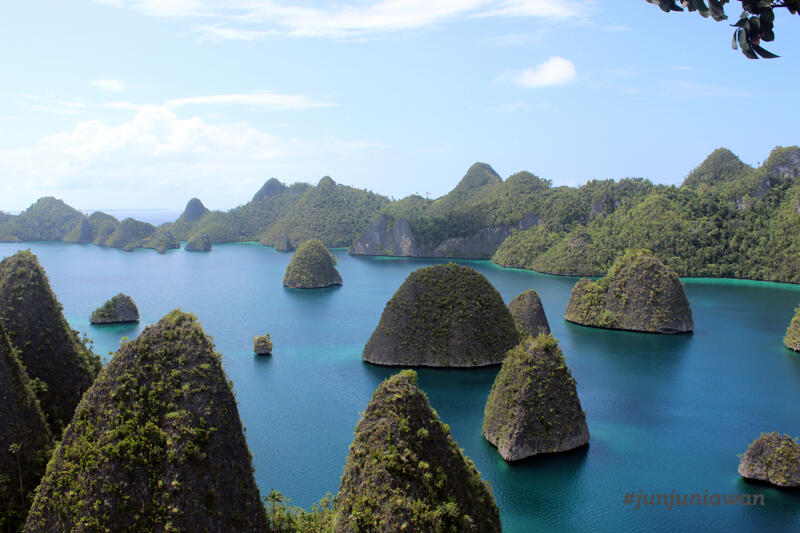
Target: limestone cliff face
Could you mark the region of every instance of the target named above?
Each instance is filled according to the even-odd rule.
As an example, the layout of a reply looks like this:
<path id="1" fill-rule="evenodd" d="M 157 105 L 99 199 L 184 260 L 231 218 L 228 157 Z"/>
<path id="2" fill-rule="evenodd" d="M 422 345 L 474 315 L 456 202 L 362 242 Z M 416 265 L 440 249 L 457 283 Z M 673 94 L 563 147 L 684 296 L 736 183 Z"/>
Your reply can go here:
<path id="1" fill-rule="evenodd" d="M 277 251 L 292 251 L 295 249 L 290 240 L 286 234 L 282 234 L 281 236 L 276 239 L 274 246 Z"/>
<path id="2" fill-rule="evenodd" d="M 124 294 L 120 293 L 104 303 L 104 304 L 93 312 L 90 318 L 91 324 L 105 324 L 139 322 L 139 314 L 138 309 L 132 298 Z"/>
<path id="3" fill-rule="evenodd" d="M 286 269 L 283 281 L 284 285 L 291 288 L 311 289 L 328 287 L 336 285 L 342 285 L 342 279 L 335 267 L 336 260 L 319 239 L 311 239 L 302 243 L 293 256 Z"/>
<path id="4" fill-rule="evenodd" d="M 28 375 L 18 358 L 3 328 L 0 323 L 0 531 L 17 531 L 24 522 L 31 502 L 31 494 L 40 481 L 53 449 L 52 437 L 32 388 Z"/>
<path id="5" fill-rule="evenodd" d="M 763 434 L 750 445 L 741 460 L 737 471 L 743 478 L 767 482 L 780 487 L 789 487 L 796 488 L 800 487 L 800 444 L 789 436 L 775 432 L 767 434 Z"/>
<path id="6" fill-rule="evenodd" d="M 186 251 L 207 252 L 211 251 L 212 245 L 208 234 L 204 233 L 200 233 L 193 236 L 187 244 L 185 248 Z"/>
<path id="7" fill-rule="evenodd" d="M 514 229 L 526 229 L 536 225 L 538 218 L 535 214 L 528 214 L 514 227 L 501 226 L 481 229 L 468 236 L 448 238 L 434 245 L 421 244 L 415 236 L 408 220 L 404 218 L 394 219 L 387 215 L 383 215 L 371 223 L 362 235 L 351 245 L 349 253 L 353 255 L 376 255 L 406 257 L 427 257 L 489 259 Z"/>
<path id="8" fill-rule="evenodd" d="M 120 348 L 82 399 L 39 488 L 26 523 L 25 532 L 99 531 L 264 532 L 267 526 L 235 400 L 217 353 L 193 315 L 176 310 Z"/>
<path id="9" fill-rule="evenodd" d="M 183 222 L 192 223 L 202 218 L 210 212 L 198 198 L 192 198 L 187 204 L 181 216 L 178 218 L 177 222 Z"/>
<path id="10" fill-rule="evenodd" d="M 540 334 L 546 334 L 550 333 L 550 329 L 541 300 L 538 294 L 533 288 L 513 298 L 509 305 L 509 310 L 523 339 L 528 336 L 536 337 Z"/>
<path id="11" fill-rule="evenodd" d="M 567 451 L 586 444 L 589 440 L 589 432 L 577 393 L 575 381 L 566 365 L 563 355 L 552 335 L 529 337 L 509 352 L 495 380 L 485 408 L 483 427 L 483 434 L 490 443 L 497 447 L 498 451 L 506 461 L 517 461 L 537 454 Z"/>
<path id="12" fill-rule="evenodd" d="M 684 333 L 693 331 L 693 321 L 690 307 L 681 282 L 676 273 L 664 265 L 648 251 L 631 249 L 617 259 L 606 276 L 595 282 L 585 278 L 578 281 L 573 288 L 564 315 L 566 320 L 588 326 L 656 333 Z"/>
<path id="13" fill-rule="evenodd" d="M 379 323 L 365 346 L 362 357 L 365 361 L 376 364 L 394 366 L 471 367 L 499 364 L 507 351 L 518 343 L 519 337 L 514 322 L 499 293 L 484 276 L 472 268 L 450 263 L 417 269 L 411 273 L 385 307 Z"/>
<path id="14" fill-rule="evenodd" d="M 27 249 L 0 261 L 0 319 L 12 344 L 20 350 L 20 358 L 30 378 L 42 381 L 47 386 L 36 392 L 52 432 L 57 437 L 72 417 L 75 408 L 84 392 L 92 383 L 100 367 L 100 360 L 85 347 L 76 334 L 69 326 L 61 312 L 61 306 L 52 291 L 47 276 L 34 254 Z"/>
<path id="15" fill-rule="evenodd" d="M 335 505 L 333 530 L 337 533 L 431 533 L 435 532 L 492 533 L 501 531 L 499 513 L 493 495 L 470 459 L 464 456 L 445 425 L 430 406 L 424 393 L 416 387 L 416 373 L 407 370 L 385 380 L 375 392 L 356 428 Z"/>

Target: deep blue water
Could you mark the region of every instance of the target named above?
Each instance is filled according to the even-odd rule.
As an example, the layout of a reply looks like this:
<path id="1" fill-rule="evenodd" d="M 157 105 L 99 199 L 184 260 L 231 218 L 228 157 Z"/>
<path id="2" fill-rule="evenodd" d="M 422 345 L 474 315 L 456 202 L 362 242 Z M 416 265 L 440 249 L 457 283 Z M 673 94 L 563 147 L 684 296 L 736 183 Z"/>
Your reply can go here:
<path id="1" fill-rule="evenodd" d="M 697 331 L 688 336 L 660 336 L 586 328 L 564 322 L 562 314 L 575 279 L 501 268 L 486 261 L 461 261 L 486 275 L 506 300 L 532 287 L 541 295 L 552 329 L 575 376 L 591 434 L 590 445 L 574 452 L 507 465 L 481 435 L 482 410 L 498 368 L 467 370 L 420 370 L 419 384 L 460 445 L 493 487 L 505 531 L 800 531 L 800 494 L 743 482 L 736 473 L 738 457 L 761 432 L 774 431 L 800 436 L 800 356 L 784 348 L 781 339 L 800 299 L 799 286 L 727 280 L 685 280 Z M 335 494 L 356 423 L 379 382 L 396 370 L 361 363 L 360 354 L 388 299 L 412 270 L 436 262 L 429 260 L 349 257 L 345 250 L 335 250 L 344 287 L 312 291 L 286 290 L 280 282 L 291 255 L 255 244 L 215 245 L 211 254 L 193 254 L 178 250 L 160 255 L 149 249 L 131 253 L 91 245 L 33 244 L 0 244 L 0 257 L 30 246 L 45 268 L 70 324 L 94 338 L 96 351 L 105 354 L 117 348 L 122 336 L 132 337 L 175 307 L 196 313 L 222 354 L 225 369 L 235 388 L 262 495 L 274 487 L 290 498 L 292 504 L 308 507 L 328 492 Z M 766 506 L 643 507 L 637 510 L 622 503 L 625 492 L 764 495 Z M 143 319 L 137 327 L 91 327 L 87 319 L 92 310 L 119 291 L 134 297 Z M 253 335 L 270 332 L 275 346 L 272 358 L 257 358 L 251 353 Z"/>

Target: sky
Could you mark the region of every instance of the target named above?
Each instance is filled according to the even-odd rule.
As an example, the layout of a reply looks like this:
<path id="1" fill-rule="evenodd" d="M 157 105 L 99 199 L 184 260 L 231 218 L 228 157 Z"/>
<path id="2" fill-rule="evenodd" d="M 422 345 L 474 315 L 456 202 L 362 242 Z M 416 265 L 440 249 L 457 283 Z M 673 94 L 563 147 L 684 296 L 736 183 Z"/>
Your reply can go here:
<path id="1" fill-rule="evenodd" d="M 580 185 L 591 179 L 647 178 L 655 182 L 677 184 L 715 148 L 726 146 L 752 166 L 761 163 L 775 146 L 799 144 L 800 17 L 777 11 L 774 43 L 762 43 L 781 59 L 752 61 L 731 49 L 732 23 L 739 17 L 738 2 L 727 4 L 728 21 L 718 23 L 694 13 L 666 13 L 643 0 L 301 0 L 28 0 L 0 2 L 0 211 L 19 211 L 43 196 L 54 196 L 79 209 L 182 208 L 191 197 L 198 197 L 210 208 L 226 210 L 246 203 L 267 179 L 315 184 L 326 174 L 338 182 L 397 198 L 416 193 L 434 198 L 451 191 L 473 162 L 488 162 L 503 178 L 525 169 L 558 185 Z"/>

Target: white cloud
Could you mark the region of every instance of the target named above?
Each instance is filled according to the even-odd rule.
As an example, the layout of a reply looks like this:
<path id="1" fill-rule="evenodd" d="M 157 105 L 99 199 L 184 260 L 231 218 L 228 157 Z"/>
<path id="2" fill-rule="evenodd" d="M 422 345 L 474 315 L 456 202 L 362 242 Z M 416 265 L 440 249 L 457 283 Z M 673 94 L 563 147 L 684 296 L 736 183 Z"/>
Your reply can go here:
<path id="1" fill-rule="evenodd" d="M 90 82 L 91 85 L 99 88 L 105 91 L 116 92 L 120 92 L 126 89 L 125 83 L 120 80 L 116 79 L 98 79 Z"/>
<path id="2" fill-rule="evenodd" d="M 184 17 L 201 18 L 214 22 L 214 25 L 202 25 L 197 30 L 202 39 L 255 40 L 275 32 L 304 37 L 352 38 L 395 31 L 420 28 L 455 20 L 477 17 L 529 17 L 565 20 L 584 17 L 593 0 L 431 0 L 325 1 L 321 7 L 309 7 L 292 2 L 275 0 L 94 0 L 99 3 L 136 10 L 153 17 Z M 232 28 L 219 23 L 249 25 L 242 28 Z"/>
<path id="3" fill-rule="evenodd" d="M 507 80 L 523 88 L 537 88 L 564 85 L 569 83 L 577 79 L 577 72 L 573 63 L 565 58 L 558 56 L 554 56 L 532 68 L 526 69 L 520 72 L 507 72 L 500 77 Z"/>
<path id="4" fill-rule="evenodd" d="M 81 101 L 47 98 L 36 95 L 26 94 L 15 95 L 17 104 L 30 110 L 55 114 L 66 115 L 76 114 L 90 106 Z"/>
<path id="5" fill-rule="evenodd" d="M 137 106 L 138 112 L 129 120 L 113 125 L 96 119 L 79 122 L 71 129 L 44 137 L 31 146 L 0 150 L 0 175 L 14 178 L 0 180 L 0 196 L 3 200 L 2 210 L 23 209 L 39 196 L 56 195 L 74 206 L 101 205 L 120 207 L 160 207 L 180 205 L 192 196 L 202 193 L 217 206 L 230 208 L 250 196 L 263 182 L 264 175 L 290 176 L 299 170 L 319 175 L 362 163 L 368 154 L 384 148 L 383 144 L 367 140 L 351 140 L 332 138 L 310 139 L 284 139 L 244 123 L 211 123 L 199 117 L 179 118 L 173 110 L 164 106 Z M 121 108 L 134 105 L 121 102 Z"/>
<path id="6" fill-rule="evenodd" d="M 241 105 L 264 108 L 272 110 L 298 110 L 334 106 L 338 104 L 314 100 L 303 95 L 295 94 L 265 93 L 255 93 L 253 94 L 224 94 L 179 98 L 166 101 L 164 105 L 168 107 L 178 107 L 190 105 Z"/>

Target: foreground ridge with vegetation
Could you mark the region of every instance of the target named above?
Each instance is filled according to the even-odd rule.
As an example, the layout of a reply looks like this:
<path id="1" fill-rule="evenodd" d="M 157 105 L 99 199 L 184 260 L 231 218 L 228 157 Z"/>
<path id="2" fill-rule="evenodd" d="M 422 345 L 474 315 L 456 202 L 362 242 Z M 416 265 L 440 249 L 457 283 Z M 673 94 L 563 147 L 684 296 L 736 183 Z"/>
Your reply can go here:
<path id="1" fill-rule="evenodd" d="M 584 277 L 574 285 L 564 314 L 565 320 L 586 326 L 654 333 L 687 333 L 693 330 L 692 313 L 682 284 L 676 273 L 659 261 L 649 250 L 631 249 L 617 259 L 606 276 L 596 281 Z"/>
<path id="2" fill-rule="evenodd" d="M 42 476 L 53 449 L 52 437 L 27 374 L 0 322 L 0 429 L 0 494 L 0 532 L 17 532 L 24 523 L 36 487 Z"/>
<path id="3" fill-rule="evenodd" d="M 376 390 L 356 428 L 334 509 L 333 530 L 338 533 L 407 532 L 470 532 L 491 533 L 501 531 L 499 513 L 493 495 L 470 459 L 466 458 L 451 436 L 449 429 L 430 406 L 424 393 L 416 387 L 417 374 L 413 371 L 405 370 L 385 380 Z"/>
<path id="4" fill-rule="evenodd" d="M 500 294 L 482 274 L 470 267 L 450 263 L 417 269 L 410 274 L 386 305 L 376 328 L 370 337 L 362 353 L 363 360 L 375 364 L 393 366 L 474 367 L 501 363 L 507 350 L 519 343 L 519 336 L 513 319 Z"/>
<path id="5" fill-rule="evenodd" d="M 656 185 L 645 179 L 592 180 L 579 187 L 553 186 L 551 182 L 523 170 L 503 180 L 487 163 L 475 163 L 451 192 L 435 200 L 414 195 L 395 201 L 381 195 L 336 183 L 326 176 L 315 186 L 305 183 L 286 185 L 275 179 L 268 180 L 249 202 L 226 212 L 207 210 L 199 199 L 193 198 L 177 221 L 157 227 L 130 219 L 122 221 L 99 211 L 88 217 L 54 198 L 42 198 L 19 216 L 0 213 L 0 241 L 57 241 L 90 243 L 132 249 L 143 246 L 164 251 L 179 247 L 179 240 L 190 241 L 193 249 L 208 249 L 213 243 L 255 241 L 284 250 L 316 237 L 327 247 L 350 246 L 351 254 L 491 259 L 499 265 L 574 276 L 600 276 L 610 268 L 615 258 L 629 248 L 647 248 L 682 277 L 727 277 L 800 283 L 800 242 L 790 237 L 800 232 L 800 147 L 777 147 L 758 168 L 749 167 L 727 148 L 716 149 L 678 185 Z"/>
<path id="6" fill-rule="evenodd" d="M 71 419 L 76 406 L 84 393 L 93 382 L 101 366 L 100 359 L 70 327 L 62 313 L 62 308 L 51 288 L 46 274 L 35 255 L 26 249 L 0 261 L 0 319 L 13 345 L 20 350 L 19 357 L 31 380 L 52 433 L 58 437 Z"/>
<path id="7" fill-rule="evenodd" d="M 135 339 L 122 345 L 81 401 L 37 491 L 24 531 L 28 532 L 77 531 L 156 531 L 193 532 L 197 531 L 266 532 L 266 517 L 254 479 L 250 455 L 245 441 L 236 403 L 215 348 L 193 315 L 175 309 Z"/>

